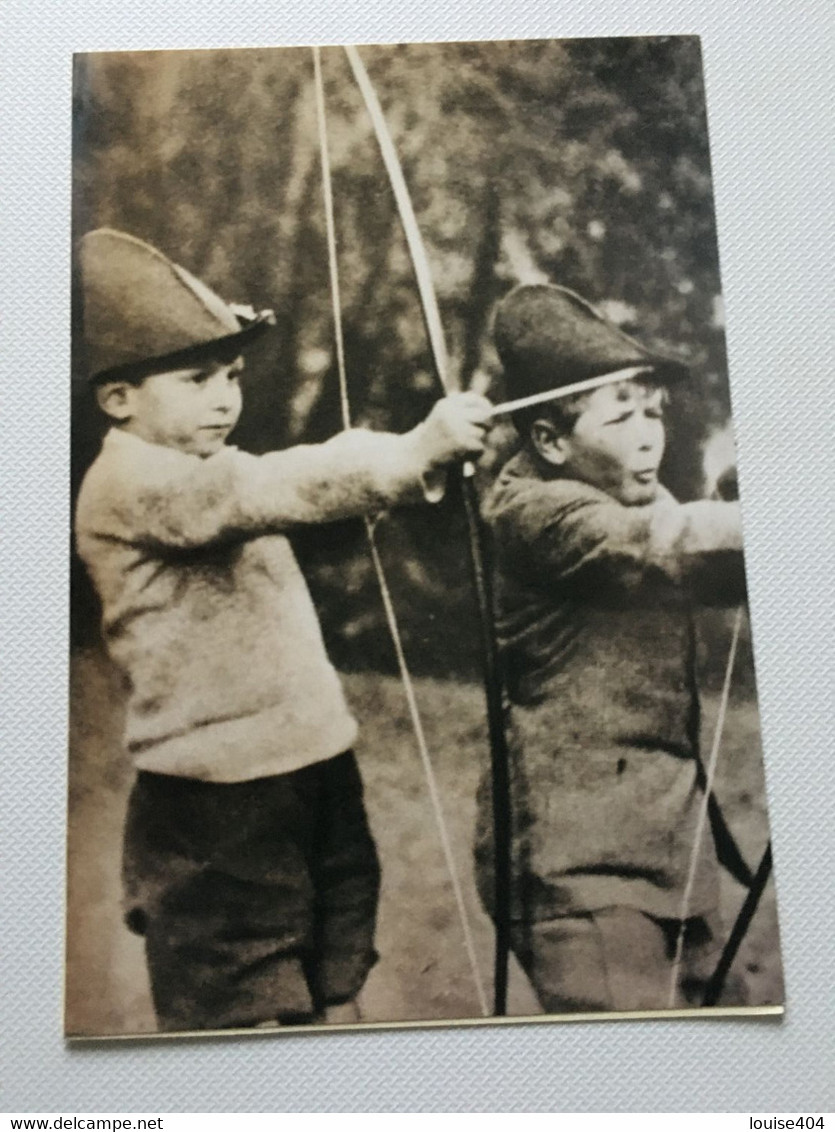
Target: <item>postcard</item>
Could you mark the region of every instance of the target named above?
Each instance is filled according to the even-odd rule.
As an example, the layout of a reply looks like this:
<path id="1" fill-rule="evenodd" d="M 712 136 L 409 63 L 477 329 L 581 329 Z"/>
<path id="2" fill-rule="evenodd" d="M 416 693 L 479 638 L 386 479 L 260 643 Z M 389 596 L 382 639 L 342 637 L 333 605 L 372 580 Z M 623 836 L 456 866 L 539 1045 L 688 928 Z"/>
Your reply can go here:
<path id="1" fill-rule="evenodd" d="M 699 38 L 678 36 L 371 46 L 90 53 L 74 57 L 72 527 L 68 878 L 65 1034 L 85 1038 L 503 1022 L 781 1013 L 784 992 L 743 549 Z"/>

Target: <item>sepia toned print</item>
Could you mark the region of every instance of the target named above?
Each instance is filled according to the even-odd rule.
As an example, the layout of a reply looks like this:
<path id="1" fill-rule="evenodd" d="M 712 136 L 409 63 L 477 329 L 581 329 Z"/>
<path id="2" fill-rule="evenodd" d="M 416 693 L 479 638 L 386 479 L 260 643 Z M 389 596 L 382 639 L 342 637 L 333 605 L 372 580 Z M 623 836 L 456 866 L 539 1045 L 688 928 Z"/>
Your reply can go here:
<path id="1" fill-rule="evenodd" d="M 73 557 L 66 1033 L 72 1037 L 516 1019 L 779 1011 L 783 989 L 744 566 L 698 39 L 672 38 L 77 55 L 74 79 Z"/>

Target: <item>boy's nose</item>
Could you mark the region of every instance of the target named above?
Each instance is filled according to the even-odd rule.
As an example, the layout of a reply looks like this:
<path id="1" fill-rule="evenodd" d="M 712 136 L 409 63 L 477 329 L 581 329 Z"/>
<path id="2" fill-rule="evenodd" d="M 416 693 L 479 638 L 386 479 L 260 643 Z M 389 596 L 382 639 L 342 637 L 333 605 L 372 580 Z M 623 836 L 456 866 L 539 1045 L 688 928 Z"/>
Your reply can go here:
<path id="1" fill-rule="evenodd" d="M 659 423 L 651 419 L 637 421 L 637 436 L 639 448 L 643 451 L 654 449 L 663 443 L 663 428 L 659 427 Z"/>
<path id="2" fill-rule="evenodd" d="M 210 401 L 214 409 L 228 414 L 235 410 L 237 395 L 237 390 L 233 387 L 225 380 L 212 385 L 210 389 Z"/>
<path id="3" fill-rule="evenodd" d="M 639 439 L 639 451 L 643 453 L 653 453 L 663 448 L 663 437 L 657 435 L 655 432 L 648 431 L 643 433 Z"/>

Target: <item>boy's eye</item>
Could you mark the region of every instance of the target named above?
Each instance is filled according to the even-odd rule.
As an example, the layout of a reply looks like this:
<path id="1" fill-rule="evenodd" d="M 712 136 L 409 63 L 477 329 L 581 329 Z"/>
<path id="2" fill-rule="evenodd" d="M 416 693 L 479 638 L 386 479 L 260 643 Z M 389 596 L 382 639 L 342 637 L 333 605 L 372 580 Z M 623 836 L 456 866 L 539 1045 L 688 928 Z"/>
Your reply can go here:
<path id="1" fill-rule="evenodd" d="M 629 410 L 605 422 L 607 425 L 616 425 L 627 421 L 633 414 L 633 410 Z"/>
<path id="2" fill-rule="evenodd" d="M 186 383 L 198 385 L 206 384 L 209 380 L 222 372 L 217 369 L 208 369 L 206 370 L 195 370 L 187 372 L 183 375 L 183 379 Z M 226 372 L 226 378 L 229 383 L 236 385 L 239 383 L 242 372 L 242 367 L 237 369 L 233 369 Z"/>

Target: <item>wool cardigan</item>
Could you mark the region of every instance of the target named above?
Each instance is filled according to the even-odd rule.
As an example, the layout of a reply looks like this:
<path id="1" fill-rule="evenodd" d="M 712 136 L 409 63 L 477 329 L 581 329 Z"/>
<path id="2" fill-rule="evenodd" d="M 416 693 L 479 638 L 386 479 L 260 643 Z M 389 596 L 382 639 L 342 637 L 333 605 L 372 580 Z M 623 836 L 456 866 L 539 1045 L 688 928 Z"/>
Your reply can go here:
<path id="1" fill-rule="evenodd" d="M 698 786 L 699 694 L 695 676 L 694 604 L 738 604 L 746 594 L 738 504 L 706 500 L 681 504 L 662 488 L 653 504 L 629 507 L 588 484 L 552 474 L 524 451 L 506 463 L 483 506 L 494 537 L 499 638 L 508 694 L 517 879 L 515 917 L 530 921 L 617 905 L 634 906 L 660 917 L 676 918 L 687 875 L 702 792 Z M 693 915 L 709 912 L 716 904 L 716 857 L 709 831 L 703 839 L 691 905 Z M 489 873 L 489 822 L 482 820 L 482 872 Z"/>
<path id="2" fill-rule="evenodd" d="M 113 427 L 83 482 L 76 510 L 76 544 L 102 601 L 104 639 L 128 686 L 125 744 L 138 769 L 217 782 L 235 782 L 288 772 L 336 755 L 353 744 L 358 727 L 345 702 L 340 681 L 327 657 L 314 605 L 285 533 L 294 527 L 377 512 L 399 502 L 438 498 L 442 492 L 437 473 L 427 468 L 420 427 L 402 436 L 359 430 L 345 431 L 326 443 L 254 456 L 227 445 L 207 459 L 151 443 Z"/>

